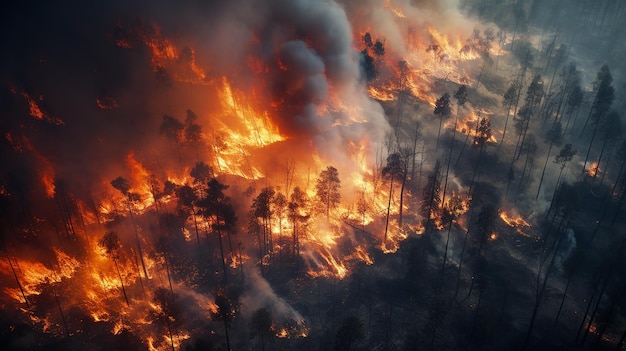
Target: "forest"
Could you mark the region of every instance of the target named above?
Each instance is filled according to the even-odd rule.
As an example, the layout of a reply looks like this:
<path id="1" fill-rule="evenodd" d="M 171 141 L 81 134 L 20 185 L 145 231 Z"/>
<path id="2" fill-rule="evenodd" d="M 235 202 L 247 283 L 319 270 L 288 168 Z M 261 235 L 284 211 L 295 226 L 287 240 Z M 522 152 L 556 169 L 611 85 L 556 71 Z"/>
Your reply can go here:
<path id="1" fill-rule="evenodd" d="M 114 1 L 92 4 L 76 1 L 58 4 L 30 0 L 3 6 L 0 95 L 0 344 L 4 350 L 382 350 L 626 350 L 626 137 L 625 112 L 626 2 L 618 0 L 357 0 Z"/>

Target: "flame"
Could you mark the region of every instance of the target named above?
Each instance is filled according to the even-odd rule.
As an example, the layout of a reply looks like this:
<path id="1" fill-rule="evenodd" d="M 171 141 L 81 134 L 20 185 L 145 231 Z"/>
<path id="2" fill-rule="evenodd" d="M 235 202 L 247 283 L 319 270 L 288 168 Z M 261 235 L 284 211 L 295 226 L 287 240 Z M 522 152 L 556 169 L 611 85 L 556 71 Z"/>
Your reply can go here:
<path id="1" fill-rule="evenodd" d="M 34 118 L 38 120 L 42 120 L 57 125 L 64 125 L 64 121 L 58 118 L 52 117 L 42 110 L 36 101 L 28 94 L 24 92 L 23 96 L 28 104 L 29 108 L 29 114 Z M 44 100 L 41 96 L 39 100 Z"/>
<path id="2" fill-rule="evenodd" d="M 508 225 L 513 228 L 515 228 L 518 233 L 524 236 L 530 237 L 530 234 L 525 233 L 523 230 L 525 228 L 530 228 L 532 225 L 522 218 L 521 214 L 516 217 L 511 216 L 506 212 L 500 209 L 499 214 L 500 218 Z"/>
<path id="3" fill-rule="evenodd" d="M 590 177 L 594 177 L 598 175 L 598 174 L 602 172 L 602 170 L 599 166 L 598 162 L 593 162 L 587 171 L 587 173 Z"/>
<path id="4" fill-rule="evenodd" d="M 154 204 L 154 198 L 152 194 L 150 186 L 147 181 L 150 174 L 142 164 L 136 160 L 134 153 L 132 152 L 127 155 L 126 163 L 131 172 L 131 184 L 133 191 L 140 195 L 141 201 L 135 204 L 135 208 L 141 211 L 145 210 Z"/>
<path id="5" fill-rule="evenodd" d="M 394 101 L 396 100 L 396 96 L 393 91 L 392 92 L 390 88 L 377 88 L 374 86 L 370 86 L 368 90 L 369 94 L 369 96 L 377 100 L 382 101 Z"/>
<path id="6" fill-rule="evenodd" d="M 222 173 L 238 175 L 247 179 L 259 179 L 265 175 L 251 162 L 251 151 L 285 140 L 271 120 L 268 111 L 259 111 L 246 101 L 244 92 L 234 90 L 227 79 L 223 77 L 217 91 L 222 105 L 224 117 L 217 122 L 219 142 L 213 145 L 221 144 L 221 147 L 215 149 L 215 168 Z"/>

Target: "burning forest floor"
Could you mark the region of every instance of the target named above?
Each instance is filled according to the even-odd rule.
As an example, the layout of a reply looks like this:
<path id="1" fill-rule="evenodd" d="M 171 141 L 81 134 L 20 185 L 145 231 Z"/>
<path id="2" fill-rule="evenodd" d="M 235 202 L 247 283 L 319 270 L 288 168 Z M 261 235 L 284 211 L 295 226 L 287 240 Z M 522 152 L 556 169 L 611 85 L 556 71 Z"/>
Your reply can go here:
<path id="1" fill-rule="evenodd" d="M 594 77 L 584 38 L 575 40 L 550 29 L 537 4 L 498 4 L 488 7 L 469 1 L 419 4 L 398 0 L 365 6 L 354 2 L 262 1 L 263 12 L 244 0 L 238 6 L 205 4 L 215 12 L 201 16 L 170 8 L 191 22 L 184 27 L 156 8 L 143 17 L 112 10 L 88 33 L 103 41 L 80 53 L 67 43 L 56 49 L 36 42 L 28 59 L 11 61 L 16 68 L 0 101 L 10 120 L 0 125 L 3 170 L 0 174 L 1 288 L 0 346 L 8 350 L 375 350 L 623 350 L 626 337 L 626 283 L 623 259 L 625 246 L 626 140 L 620 143 L 621 117 L 610 109 L 614 99 L 613 77 L 605 64 Z M 587 24 L 597 36 L 609 40 L 599 11 Z M 66 49 L 75 54 L 75 73 L 67 72 Z M 61 77 L 77 85 L 63 90 L 53 84 Z M 208 47 L 203 31 L 214 34 L 214 47 Z M 92 59 L 84 68 L 77 63 L 83 54 Z M 83 87 L 89 76 L 96 81 L 92 90 Z"/>

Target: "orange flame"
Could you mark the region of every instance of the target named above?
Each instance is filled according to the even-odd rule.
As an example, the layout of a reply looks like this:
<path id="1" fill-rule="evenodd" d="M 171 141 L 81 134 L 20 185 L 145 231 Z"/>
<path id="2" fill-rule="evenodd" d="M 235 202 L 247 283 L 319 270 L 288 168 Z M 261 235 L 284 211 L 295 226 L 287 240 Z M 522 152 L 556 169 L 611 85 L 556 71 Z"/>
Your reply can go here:
<path id="1" fill-rule="evenodd" d="M 524 236 L 530 237 L 530 234 L 525 233 L 522 228 L 528 228 L 532 225 L 526 221 L 521 215 L 514 217 L 510 215 L 506 212 L 502 210 L 500 210 L 499 216 L 506 224 L 513 228 L 515 228 L 518 233 Z"/>

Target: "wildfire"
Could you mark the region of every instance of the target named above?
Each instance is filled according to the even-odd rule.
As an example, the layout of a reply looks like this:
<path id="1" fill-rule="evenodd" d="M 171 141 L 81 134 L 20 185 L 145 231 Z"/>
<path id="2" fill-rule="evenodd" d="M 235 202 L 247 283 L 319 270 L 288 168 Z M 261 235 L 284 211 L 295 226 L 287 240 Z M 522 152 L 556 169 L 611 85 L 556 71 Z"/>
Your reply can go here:
<path id="1" fill-rule="evenodd" d="M 154 199 L 150 186 L 147 181 L 150 175 L 150 174 L 142 164 L 136 160 L 134 153 L 132 152 L 127 155 L 126 163 L 131 172 L 131 185 L 134 191 L 139 195 L 142 200 L 134 204 L 135 208 L 141 211 L 146 209 L 153 205 Z"/>
<path id="2" fill-rule="evenodd" d="M 218 134 L 215 150 L 216 168 L 223 173 L 238 175 L 248 179 L 257 179 L 263 177 L 263 173 L 253 165 L 250 159 L 252 150 L 267 146 L 280 141 L 285 140 L 271 120 L 268 111 L 259 111 L 247 102 L 243 92 L 235 91 L 227 79 L 223 76 L 218 91 L 223 109 L 224 118 L 219 121 Z"/>
<path id="3" fill-rule="evenodd" d="M 599 166 L 597 162 L 593 162 L 590 166 L 587 171 L 587 173 L 590 177 L 594 177 L 598 175 L 602 170 Z"/>
<path id="4" fill-rule="evenodd" d="M 29 94 L 23 92 L 23 96 L 28 104 L 29 108 L 29 114 L 34 118 L 38 120 L 42 120 L 57 125 L 64 125 L 64 122 L 60 119 L 49 116 Z M 40 101 L 44 99 L 40 97 Z"/>
<path id="5" fill-rule="evenodd" d="M 530 235 L 524 232 L 523 229 L 531 227 L 531 224 L 524 220 L 521 215 L 514 217 L 510 215 L 506 212 L 500 209 L 499 214 L 500 218 L 508 225 L 513 228 L 515 228 L 518 233 L 524 236 L 530 237 Z"/>
<path id="6" fill-rule="evenodd" d="M 395 101 L 396 97 L 396 96 L 393 92 L 383 88 L 377 88 L 373 86 L 370 86 L 368 90 L 369 94 L 369 96 L 373 98 L 374 99 L 381 101 Z"/>

